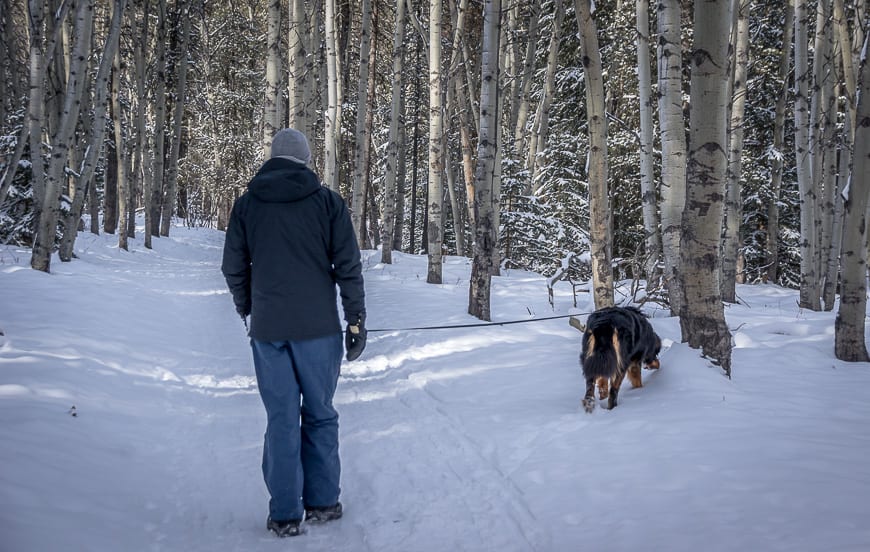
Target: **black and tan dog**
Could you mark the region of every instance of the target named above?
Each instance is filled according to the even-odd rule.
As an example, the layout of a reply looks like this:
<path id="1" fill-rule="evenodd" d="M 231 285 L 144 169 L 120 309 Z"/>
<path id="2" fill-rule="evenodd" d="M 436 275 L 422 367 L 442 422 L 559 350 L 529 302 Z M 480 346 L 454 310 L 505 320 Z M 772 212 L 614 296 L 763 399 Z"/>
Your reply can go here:
<path id="1" fill-rule="evenodd" d="M 622 381 L 627 373 L 633 387 L 642 387 L 641 362 L 649 369 L 659 369 L 658 355 L 661 348 L 661 341 L 644 314 L 635 307 L 607 307 L 592 313 L 588 318 L 582 340 L 581 363 L 586 382 L 586 392 L 583 402 L 584 409 L 588 412 L 592 412 L 595 406 L 594 388 L 597 381 L 599 385 L 599 395 L 601 399 L 608 397 L 608 410 L 617 406 L 617 398 Z"/>

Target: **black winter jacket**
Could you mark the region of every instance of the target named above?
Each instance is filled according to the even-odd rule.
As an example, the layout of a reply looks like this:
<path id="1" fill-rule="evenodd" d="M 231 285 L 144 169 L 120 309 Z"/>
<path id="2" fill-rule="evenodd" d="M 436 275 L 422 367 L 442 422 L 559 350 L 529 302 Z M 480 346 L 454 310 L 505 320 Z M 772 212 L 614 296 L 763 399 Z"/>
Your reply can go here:
<path id="1" fill-rule="evenodd" d="M 222 269 L 238 312 L 251 314 L 250 337 L 262 341 L 301 340 L 320 337 L 341 331 L 336 302 L 336 283 L 340 290 L 345 320 L 355 323 L 365 310 L 360 254 L 348 210 L 340 195 L 320 185 L 317 176 L 305 166 L 283 158 L 272 158 L 265 163 L 248 185 L 248 190 L 235 202 L 227 229 L 223 255 Z"/>

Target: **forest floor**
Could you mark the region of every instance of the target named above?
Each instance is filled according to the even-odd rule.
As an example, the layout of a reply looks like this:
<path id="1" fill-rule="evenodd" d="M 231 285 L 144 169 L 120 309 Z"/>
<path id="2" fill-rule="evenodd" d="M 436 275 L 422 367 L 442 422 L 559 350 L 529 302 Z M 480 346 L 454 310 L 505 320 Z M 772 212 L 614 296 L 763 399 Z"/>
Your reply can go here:
<path id="1" fill-rule="evenodd" d="M 471 551 L 858 551 L 870 550 L 870 399 L 870 364 L 838 362 L 833 355 L 834 314 L 799 310 L 796 292 L 770 285 L 738 286 L 739 304 L 725 308 L 734 339 L 732 380 L 680 341 L 679 321 L 654 307 L 644 307 L 664 343 L 660 371 L 644 371 L 644 388 L 624 387 L 618 408 L 586 414 L 580 406 L 584 385 L 578 361 L 580 334 L 563 319 L 504 326 L 442 330 L 373 332 L 361 360 L 344 364 L 335 401 L 340 414 L 344 518 L 283 541 L 265 531 L 268 499 L 260 469 L 265 416 L 257 391 L 248 342 L 219 270 L 224 235 L 214 230 L 176 226 L 149 251 L 135 238 L 128 252 L 118 250 L 115 237 L 80 234 L 73 263 L 53 262 L 51 275 L 30 270 L 28 250 L 0 247 L 0 501 L 0 550 L 13 552 L 78 551 Z M 466 313 L 470 264 L 466 258 L 447 257 L 442 285 L 426 284 L 426 257 L 396 254 L 394 265 L 381 265 L 377 251 L 363 252 L 370 329 L 477 323 Z M 506 321 L 592 311 L 587 293 L 575 309 L 569 284 L 557 284 L 554 308 L 549 305 L 545 278 L 513 269 L 493 279 L 492 319 Z"/>

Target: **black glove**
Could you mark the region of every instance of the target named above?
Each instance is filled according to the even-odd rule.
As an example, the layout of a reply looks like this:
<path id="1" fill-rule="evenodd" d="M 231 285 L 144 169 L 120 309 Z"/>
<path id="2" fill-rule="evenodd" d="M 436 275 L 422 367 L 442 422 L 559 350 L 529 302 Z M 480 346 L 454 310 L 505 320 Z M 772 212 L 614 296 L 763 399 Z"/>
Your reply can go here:
<path id="1" fill-rule="evenodd" d="M 356 317 L 356 323 L 349 322 L 345 334 L 346 360 L 351 361 L 356 360 L 362 353 L 366 345 L 367 331 L 364 326 L 365 318 L 365 314 L 363 313 Z"/>
<path id="2" fill-rule="evenodd" d="M 249 315 L 251 310 L 249 304 L 243 307 L 236 305 L 236 311 L 240 317 L 243 321 L 246 330 L 248 330 L 247 316 Z"/>
<path id="3" fill-rule="evenodd" d="M 246 299 L 241 305 L 238 302 L 234 302 L 236 311 L 242 319 L 251 314 L 251 303 L 250 299 Z"/>

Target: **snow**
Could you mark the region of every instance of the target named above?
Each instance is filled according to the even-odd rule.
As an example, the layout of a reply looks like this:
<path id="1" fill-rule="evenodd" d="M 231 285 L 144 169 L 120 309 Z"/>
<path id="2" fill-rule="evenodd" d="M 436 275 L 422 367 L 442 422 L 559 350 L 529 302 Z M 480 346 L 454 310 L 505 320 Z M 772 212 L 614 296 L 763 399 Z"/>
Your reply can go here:
<path id="1" fill-rule="evenodd" d="M 341 416 L 342 496 L 346 516 L 286 542 L 265 531 L 268 498 L 260 473 L 264 418 L 243 325 L 236 315 L 219 270 L 223 234 L 213 230 L 176 226 L 149 251 L 135 238 L 128 253 L 117 249 L 115 237 L 80 234 L 74 263 L 53 262 L 51 275 L 28 269 L 29 252 L 7 245 L 0 251 L 0 471 L 0 548 L 4 551 L 438 551 L 639 551 L 870 551 L 870 472 L 866 466 L 870 450 L 870 364 L 837 362 L 833 355 L 833 314 L 799 310 L 796 292 L 773 286 L 737 286 L 742 303 L 725 310 L 735 341 L 732 380 L 681 341 L 678 320 L 646 305 L 664 345 L 660 371 L 644 371 L 644 388 L 624 387 L 618 408 L 586 414 L 579 405 L 585 388 L 578 363 L 579 334 L 563 320 L 466 329 L 372 332 L 361 360 L 343 365 L 336 401 Z M 426 284 L 426 257 L 394 254 L 394 265 L 381 265 L 377 251 L 363 252 L 370 329 L 477 323 L 467 313 L 468 259 L 447 257 L 443 285 Z M 497 322 L 576 313 L 582 320 L 591 309 L 588 295 L 575 310 L 570 283 L 555 284 L 555 309 L 549 306 L 545 277 L 511 270 L 493 280 L 492 311 Z"/>

